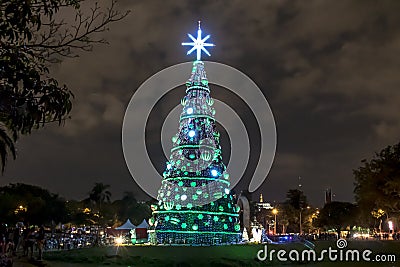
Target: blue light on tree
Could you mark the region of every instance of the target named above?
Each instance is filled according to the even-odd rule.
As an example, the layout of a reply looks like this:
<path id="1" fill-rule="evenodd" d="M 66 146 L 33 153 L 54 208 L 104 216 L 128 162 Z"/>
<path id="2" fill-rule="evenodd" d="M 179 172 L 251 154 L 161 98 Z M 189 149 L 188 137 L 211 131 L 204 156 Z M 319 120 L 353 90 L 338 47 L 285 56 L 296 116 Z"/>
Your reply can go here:
<path id="1" fill-rule="evenodd" d="M 192 137 L 191 138 L 195 136 L 196 134 L 194 130 L 190 130 L 188 134 L 190 136 L 188 137 Z"/>
<path id="2" fill-rule="evenodd" d="M 218 175 L 218 171 L 214 169 L 212 170 L 211 171 L 211 175 L 215 177 L 219 176 Z"/>

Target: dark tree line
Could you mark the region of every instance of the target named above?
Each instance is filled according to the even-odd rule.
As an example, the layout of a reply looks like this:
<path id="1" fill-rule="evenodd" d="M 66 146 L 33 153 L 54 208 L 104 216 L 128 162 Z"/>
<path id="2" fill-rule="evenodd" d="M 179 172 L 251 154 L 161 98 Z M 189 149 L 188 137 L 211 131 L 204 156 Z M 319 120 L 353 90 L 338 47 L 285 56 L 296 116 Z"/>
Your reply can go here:
<path id="1" fill-rule="evenodd" d="M 25 184 L 12 184 L 0 188 L 0 217 L 2 222 L 15 223 L 21 221 L 29 221 L 30 223 L 39 225 L 44 222 L 59 221 L 67 221 L 67 212 L 65 204 L 65 201 L 56 194 L 50 193 L 49 191 L 39 187 Z"/>
<path id="2" fill-rule="evenodd" d="M 316 227 L 319 227 L 325 230 L 333 230 L 340 236 L 342 230 L 350 229 L 359 223 L 358 214 L 359 216 L 359 210 L 356 204 L 347 202 L 343 202 L 335 201 L 330 203 L 326 203 L 319 213 L 314 222 Z"/>
<path id="3" fill-rule="evenodd" d="M 88 194 L 88 198 L 79 201 L 73 200 L 66 200 L 59 196 L 37 186 L 18 183 L 0 187 L 0 223 L 14 224 L 18 222 L 28 223 L 38 225 L 44 224 L 49 226 L 61 223 L 65 224 L 70 223 L 74 225 L 89 225 L 114 226 L 122 223 L 129 218 L 134 223 L 138 224 L 144 219 L 148 219 L 151 215 L 150 205 L 153 202 L 138 202 L 132 192 L 126 192 L 122 198 L 117 200 L 111 201 L 111 193 L 109 190 L 109 186 L 102 183 L 96 183 L 92 189 Z"/>
<path id="4" fill-rule="evenodd" d="M 276 233 L 299 233 L 301 229 L 302 233 L 308 233 L 312 231 L 312 226 L 310 223 L 310 219 L 315 209 L 310 207 L 306 196 L 302 190 L 296 189 L 289 189 L 286 194 L 286 200 L 283 202 L 278 204 L 274 207 L 277 211 L 276 215 L 277 219 L 277 226 Z M 256 213 L 257 220 L 263 224 L 264 228 L 268 229 L 268 224 L 273 225 L 272 221 L 276 218 L 273 210 L 262 209 Z"/>
<path id="5" fill-rule="evenodd" d="M 355 178 L 355 195 L 357 203 L 359 207 L 363 224 L 367 226 L 381 224 L 382 220 L 386 220 L 390 218 L 398 222 L 400 217 L 400 143 L 390 146 L 388 146 L 375 154 L 371 160 L 362 159 L 362 166 L 353 171 Z"/>
<path id="6" fill-rule="evenodd" d="M 354 226 L 359 226 L 373 230 L 378 232 L 382 230 L 388 230 L 387 223 L 390 219 L 398 226 L 400 222 L 400 143 L 388 146 L 377 153 L 369 160 L 365 159 L 361 161 L 362 165 L 353 171 L 355 180 L 355 203 L 341 202 L 337 202 L 327 203 L 320 211 L 319 215 L 315 221 L 315 225 L 324 229 L 333 229 L 340 234 L 341 230 L 350 229 Z M 383 222 L 387 222 L 383 228 Z"/>

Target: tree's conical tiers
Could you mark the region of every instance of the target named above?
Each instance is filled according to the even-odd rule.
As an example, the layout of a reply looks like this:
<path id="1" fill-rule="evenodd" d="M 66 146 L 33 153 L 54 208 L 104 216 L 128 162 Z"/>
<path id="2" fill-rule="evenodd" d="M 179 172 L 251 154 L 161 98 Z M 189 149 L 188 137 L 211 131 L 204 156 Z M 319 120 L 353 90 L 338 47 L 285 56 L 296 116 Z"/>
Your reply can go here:
<path id="1" fill-rule="evenodd" d="M 219 139 L 220 135 L 217 130 L 214 117 L 215 111 L 212 106 L 214 101 L 210 96 L 210 91 L 203 61 L 194 61 L 190 78 L 186 84 L 186 96 L 180 101 L 183 105 L 178 133 L 172 138 L 173 146 L 170 157 L 158 195 L 159 204 L 152 206 L 154 217 L 150 220 L 155 230 L 155 237 L 158 243 L 181 243 L 204 244 L 231 243 L 239 241 L 240 229 L 238 218 L 238 209 L 229 190 L 229 175 L 225 172 L 226 168 L 222 161 L 222 154 Z"/>

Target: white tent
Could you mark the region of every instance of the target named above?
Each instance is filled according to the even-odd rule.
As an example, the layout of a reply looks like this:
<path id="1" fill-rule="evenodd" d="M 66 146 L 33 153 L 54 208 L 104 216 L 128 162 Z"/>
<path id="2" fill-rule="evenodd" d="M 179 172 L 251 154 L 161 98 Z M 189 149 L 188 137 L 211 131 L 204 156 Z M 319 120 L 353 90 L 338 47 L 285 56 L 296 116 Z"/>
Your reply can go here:
<path id="1" fill-rule="evenodd" d="M 135 228 L 144 229 L 142 228 L 147 229 L 148 229 L 149 225 L 145 219 L 144 219 L 141 224 L 140 224 Z"/>
<path id="2" fill-rule="evenodd" d="M 135 224 L 134 226 L 128 218 L 127 221 L 122 225 L 114 229 L 119 230 L 129 230 L 134 229 L 136 228 Z"/>

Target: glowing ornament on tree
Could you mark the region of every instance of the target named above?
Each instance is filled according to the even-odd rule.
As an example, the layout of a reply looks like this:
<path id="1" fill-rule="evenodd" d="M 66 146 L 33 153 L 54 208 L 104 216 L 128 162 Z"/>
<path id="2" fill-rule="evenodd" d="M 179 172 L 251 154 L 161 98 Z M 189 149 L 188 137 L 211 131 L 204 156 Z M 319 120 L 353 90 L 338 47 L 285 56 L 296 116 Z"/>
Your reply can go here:
<path id="1" fill-rule="evenodd" d="M 173 208 L 174 204 L 173 202 L 168 202 L 170 203 L 165 202 L 164 205 L 165 210 L 171 210 Z"/>
<path id="2" fill-rule="evenodd" d="M 201 155 L 201 158 L 206 161 L 209 161 L 211 158 L 211 153 L 208 151 L 203 151 Z"/>
<path id="3" fill-rule="evenodd" d="M 197 134 L 196 133 L 194 130 L 190 130 L 188 134 L 190 138 L 191 137 L 192 138 L 193 137 Z"/>

